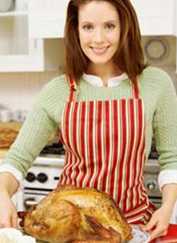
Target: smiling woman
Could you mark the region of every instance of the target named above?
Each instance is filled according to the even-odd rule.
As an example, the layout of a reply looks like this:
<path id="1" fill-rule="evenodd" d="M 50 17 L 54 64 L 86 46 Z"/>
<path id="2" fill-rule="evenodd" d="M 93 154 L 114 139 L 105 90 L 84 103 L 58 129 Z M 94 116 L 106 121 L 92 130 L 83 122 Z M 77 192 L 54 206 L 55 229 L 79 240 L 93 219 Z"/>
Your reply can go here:
<path id="1" fill-rule="evenodd" d="M 66 67 L 67 73 L 77 81 L 82 75 L 83 70 L 90 73 L 90 71 L 94 74 L 98 73 L 94 69 L 94 64 L 101 65 L 101 70 L 106 70 L 103 65 L 105 65 L 112 69 L 112 75 L 122 74 L 121 73 L 123 69 L 133 81 L 138 74 L 140 74 L 145 67 L 143 53 L 140 41 L 141 40 L 139 27 L 136 14 L 130 2 L 131 1 L 116 1 L 112 0 L 98 1 L 89 0 L 85 1 L 77 0 L 79 1 L 70 1 L 67 12 L 67 17 L 65 29 L 66 59 Z M 112 62 L 115 65 L 111 65 Z M 103 74 L 101 78 L 103 79 Z"/>
<path id="2" fill-rule="evenodd" d="M 141 43 L 141 36 L 136 14 L 130 0 L 70 0 L 68 4 L 65 31 L 65 50 L 66 56 L 65 61 L 66 65 L 65 74 L 57 77 L 44 87 L 38 97 L 32 110 L 25 121 L 3 164 L 0 168 L 0 198 L 4 199 L 0 207 L 0 227 L 12 225 L 15 227 L 17 222 L 17 214 L 10 200 L 10 196 L 17 188 L 28 169 L 47 143 L 50 136 L 59 130 L 59 138 L 65 147 L 65 164 L 59 179 L 58 188 L 62 185 L 71 185 L 77 188 L 93 188 L 108 194 L 114 201 L 116 205 L 121 211 L 129 224 L 135 224 L 146 225 L 143 229 L 149 232 L 152 239 L 166 233 L 177 197 L 177 135 L 177 97 L 171 80 L 167 73 L 157 68 L 147 66 L 144 59 Z M 157 210 L 149 199 L 144 184 L 144 168 L 150 149 L 153 135 L 156 142 L 160 163 L 159 185 L 163 195 L 162 206 Z M 100 199 L 95 203 L 100 205 Z M 73 221 L 67 220 L 68 225 Z"/>

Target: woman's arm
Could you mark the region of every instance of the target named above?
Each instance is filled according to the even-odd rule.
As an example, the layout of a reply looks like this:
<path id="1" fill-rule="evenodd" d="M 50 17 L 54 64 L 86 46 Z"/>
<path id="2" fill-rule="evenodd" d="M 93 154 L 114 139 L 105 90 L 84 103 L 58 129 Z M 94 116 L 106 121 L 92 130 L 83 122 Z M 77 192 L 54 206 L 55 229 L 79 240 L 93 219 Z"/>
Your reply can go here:
<path id="1" fill-rule="evenodd" d="M 176 201 L 177 201 L 177 184 L 167 184 L 163 186 L 162 191 L 162 207 L 164 207 L 168 209 L 172 209 L 170 210 L 172 211 Z"/>
<path id="2" fill-rule="evenodd" d="M 158 95 L 153 120 L 153 127 L 156 146 L 159 156 L 160 171 L 159 178 L 160 184 L 160 188 L 162 192 L 162 203 L 161 207 L 154 212 L 149 222 L 144 228 L 144 230 L 149 231 L 152 239 L 160 236 L 166 233 L 172 214 L 173 209 L 177 198 L 177 135 L 177 98 L 175 89 L 169 75 L 162 71 L 163 72 L 159 72 L 159 78 L 157 82 Z"/>
<path id="3" fill-rule="evenodd" d="M 46 145 L 53 134 L 55 134 L 59 125 L 62 112 L 65 101 L 65 95 L 69 94 L 65 92 L 66 88 L 65 80 L 63 76 L 61 78 L 57 78 L 47 84 L 37 97 L 36 101 L 33 106 L 32 111 L 28 115 L 15 141 L 9 150 L 0 167 L 0 227 L 16 227 L 17 223 L 17 216 L 16 209 L 11 200 L 11 196 L 16 192 L 20 184 L 22 178 L 26 175 L 27 171 L 44 146 Z"/>
<path id="4" fill-rule="evenodd" d="M 19 184 L 15 177 L 10 173 L 6 172 L 2 173 L 0 173 L 0 228 L 5 227 L 17 227 L 17 214 L 16 209 L 12 201 L 11 202 L 11 197 L 17 190 L 19 186 Z"/>
<path id="5" fill-rule="evenodd" d="M 7 172 L 2 172 L 4 173 L 0 173 L 0 193 L 8 194 L 10 197 L 17 191 L 19 186 L 19 182 L 17 180 L 12 174 Z"/>
<path id="6" fill-rule="evenodd" d="M 167 184 L 163 186 L 162 191 L 162 204 L 160 208 L 152 215 L 151 219 L 145 227 L 142 227 L 143 230 L 150 232 L 150 236 L 152 240 L 153 239 L 166 234 L 169 224 L 172 213 L 175 203 L 177 199 L 177 184 Z"/>

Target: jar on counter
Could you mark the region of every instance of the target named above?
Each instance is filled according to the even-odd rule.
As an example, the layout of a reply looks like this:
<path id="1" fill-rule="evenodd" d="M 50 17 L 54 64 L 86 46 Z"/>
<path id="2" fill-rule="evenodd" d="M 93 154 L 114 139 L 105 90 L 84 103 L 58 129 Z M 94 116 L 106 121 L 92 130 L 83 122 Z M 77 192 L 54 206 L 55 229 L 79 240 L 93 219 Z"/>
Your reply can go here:
<path id="1" fill-rule="evenodd" d="M 0 121 L 3 122 L 10 122 L 12 119 L 12 112 L 10 110 L 6 109 L 2 109 L 1 111 L 0 109 Z"/>
<path id="2" fill-rule="evenodd" d="M 12 120 L 14 121 L 23 123 L 25 121 L 28 111 L 26 110 L 16 110 L 12 112 Z"/>

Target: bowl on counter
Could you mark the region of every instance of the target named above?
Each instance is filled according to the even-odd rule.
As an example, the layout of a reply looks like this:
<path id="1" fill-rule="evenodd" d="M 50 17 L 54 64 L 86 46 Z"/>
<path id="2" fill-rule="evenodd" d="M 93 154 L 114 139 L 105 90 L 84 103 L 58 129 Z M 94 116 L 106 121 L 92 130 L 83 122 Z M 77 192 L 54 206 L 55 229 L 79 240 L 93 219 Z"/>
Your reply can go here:
<path id="1" fill-rule="evenodd" d="M 3 228 L 1 229 L 0 230 L 0 242 L 3 243 L 36 243 L 36 239 L 30 236 L 24 235 L 23 234 L 20 230 L 13 228 Z"/>

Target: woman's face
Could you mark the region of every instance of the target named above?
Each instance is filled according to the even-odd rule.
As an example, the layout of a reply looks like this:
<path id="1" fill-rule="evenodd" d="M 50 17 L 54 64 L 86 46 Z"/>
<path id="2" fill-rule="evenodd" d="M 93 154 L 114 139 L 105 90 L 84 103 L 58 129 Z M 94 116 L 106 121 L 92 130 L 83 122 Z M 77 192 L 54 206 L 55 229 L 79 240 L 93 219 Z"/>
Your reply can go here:
<path id="1" fill-rule="evenodd" d="M 78 25 L 80 44 L 82 49 L 84 53 L 92 63 L 97 64 L 105 64 L 112 61 L 114 55 L 117 50 L 119 44 L 120 32 L 120 23 L 118 14 L 116 8 L 111 4 L 105 1 L 91 1 L 91 2 L 84 4 L 79 7 L 78 18 Z"/>

